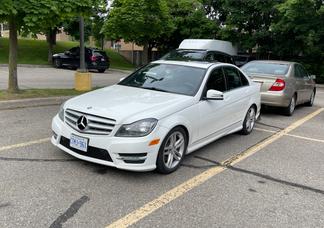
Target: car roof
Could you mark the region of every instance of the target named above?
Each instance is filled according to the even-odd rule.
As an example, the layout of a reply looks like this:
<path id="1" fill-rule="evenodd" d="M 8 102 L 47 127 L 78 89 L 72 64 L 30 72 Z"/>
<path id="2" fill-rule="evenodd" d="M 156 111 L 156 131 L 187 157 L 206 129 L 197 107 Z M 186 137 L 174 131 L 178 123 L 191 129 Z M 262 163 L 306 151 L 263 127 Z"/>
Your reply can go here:
<path id="1" fill-rule="evenodd" d="M 250 63 L 254 62 L 267 63 L 282 64 L 286 64 L 290 65 L 292 64 L 296 64 L 296 62 L 287 61 L 277 60 L 253 60 L 255 61 L 251 61 Z"/>
<path id="2" fill-rule="evenodd" d="M 191 51 L 195 52 L 194 51 L 204 52 L 208 53 L 206 52 L 214 52 L 224 55 L 229 56 L 227 57 L 231 57 L 233 56 L 229 54 L 222 51 L 217 50 L 203 49 L 189 49 L 179 48 L 175 50 L 178 51 Z"/>
<path id="3" fill-rule="evenodd" d="M 223 63 L 218 62 L 220 63 L 215 62 L 217 63 L 204 62 L 198 61 L 182 61 L 164 60 L 158 60 L 151 63 L 165 64 L 178 65 L 184 66 L 195 67 L 200 68 L 207 69 L 211 66 L 214 65 L 218 65 Z"/>

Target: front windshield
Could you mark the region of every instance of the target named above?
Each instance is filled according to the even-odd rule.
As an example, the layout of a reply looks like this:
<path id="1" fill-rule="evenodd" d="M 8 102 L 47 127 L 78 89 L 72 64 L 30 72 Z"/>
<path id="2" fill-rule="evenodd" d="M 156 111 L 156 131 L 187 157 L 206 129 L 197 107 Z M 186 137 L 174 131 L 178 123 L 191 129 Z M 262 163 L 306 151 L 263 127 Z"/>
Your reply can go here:
<path id="1" fill-rule="evenodd" d="M 135 72 L 129 76 L 118 84 L 121 85 L 153 90 L 193 96 L 196 94 L 199 89 L 205 74 L 205 69 L 193 67 L 177 65 L 167 64 L 151 64 Z"/>
<path id="2" fill-rule="evenodd" d="M 168 60 L 172 60 L 191 61 L 189 60 L 196 61 L 203 61 L 204 58 L 206 54 L 206 51 L 198 50 L 175 50 L 170 52 L 160 59 Z"/>

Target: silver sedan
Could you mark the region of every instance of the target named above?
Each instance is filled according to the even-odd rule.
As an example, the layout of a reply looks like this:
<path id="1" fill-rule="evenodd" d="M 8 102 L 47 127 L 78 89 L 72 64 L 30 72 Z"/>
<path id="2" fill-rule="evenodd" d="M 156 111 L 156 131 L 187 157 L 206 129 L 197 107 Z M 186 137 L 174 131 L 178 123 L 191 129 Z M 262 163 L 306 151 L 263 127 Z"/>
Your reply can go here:
<path id="1" fill-rule="evenodd" d="M 296 105 L 305 104 L 312 106 L 315 98 L 316 91 L 315 76 L 309 74 L 301 64 L 295 62 L 264 60 L 260 60 L 256 61 L 252 61 L 246 64 L 241 69 L 253 79 L 253 81 L 262 83 L 261 90 L 261 101 L 262 105 L 281 107 L 286 115 L 292 115 L 295 109 Z"/>

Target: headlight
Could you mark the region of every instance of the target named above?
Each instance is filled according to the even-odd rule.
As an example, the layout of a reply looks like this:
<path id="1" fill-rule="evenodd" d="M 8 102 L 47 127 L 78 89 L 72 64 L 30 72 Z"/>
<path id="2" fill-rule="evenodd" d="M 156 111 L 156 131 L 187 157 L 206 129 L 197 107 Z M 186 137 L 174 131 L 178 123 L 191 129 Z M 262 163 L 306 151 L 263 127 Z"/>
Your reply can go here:
<path id="1" fill-rule="evenodd" d="M 60 107 L 58 115 L 60 119 L 64 122 L 64 107 L 63 109 L 64 105 L 64 102 Z"/>
<path id="2" fill-rule="evenodd" d="M 142 137 L 147 135 L 151 133 L 155 127 L 158 121 L 159 120 L 152 118 L 148 118 L 150 119 L 145 119 L 134 122 L 134 123 L 122 125 L 119 129 L 115 135 L 115 136 L 120 137 Z"/>

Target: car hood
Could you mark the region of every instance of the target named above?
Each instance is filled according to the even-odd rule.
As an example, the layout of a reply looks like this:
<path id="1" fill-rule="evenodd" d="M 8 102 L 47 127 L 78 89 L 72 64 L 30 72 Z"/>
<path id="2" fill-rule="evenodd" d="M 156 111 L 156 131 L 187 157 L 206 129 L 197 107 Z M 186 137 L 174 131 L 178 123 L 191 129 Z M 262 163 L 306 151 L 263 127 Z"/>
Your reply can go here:
<path id="1" fill-rule="evenodd" d="M 71 99 L 65 103 L 64 108 L 76 110 L 81 112 L 104 117 L 114 119 L 116 120 L 116 124 L 124 124 L 131 123 L 140 119 L 151 118 L 161 119 L 167 116 L 184 109 L 194 104 L 194 97 L 170 93 L 118 85 L 114 85 L 106 88 L 96 90 Z"/>

